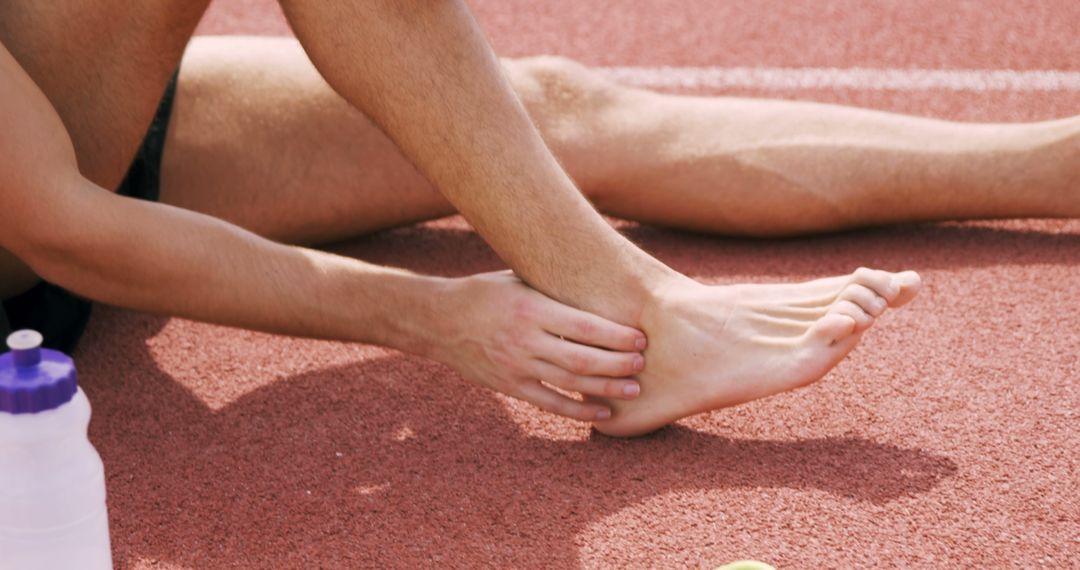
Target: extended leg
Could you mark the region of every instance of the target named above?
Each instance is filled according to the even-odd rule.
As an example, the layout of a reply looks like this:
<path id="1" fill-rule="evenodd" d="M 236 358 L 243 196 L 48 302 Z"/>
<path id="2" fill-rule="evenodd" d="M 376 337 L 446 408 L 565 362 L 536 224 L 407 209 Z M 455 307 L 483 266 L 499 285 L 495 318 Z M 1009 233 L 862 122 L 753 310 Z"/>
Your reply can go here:
<path id="1" fill-rule="evenodd" d="M 880 224 L 975 218 L 1080 217 L 1080 117 L 1030 124 L 980 124 L 949 122 L 825 104 L 786 101 L 665 95 L 616 85 L 578 64 L 558 58 L 540 58 L 510 65 L 518 89 L 541 129 L 580 184 L 603 212 L 648 223 L 716 233 L 767 236 L 829 231 Z"/>
<path id="2" fill-rule="evenodd" d="M 505 70 L 547 142 L 586 195 L 606 214 L 650 223 L 722 234 L 781 235 L 836 230 L 876 224 L 972 218 L 1080 216 L 1080 120 L 1075 118 L 1034 124 L 985 125 L 949 122 L 813 103 L 662 95 L 618 86 L 577 64 L 556 57 L 505 61 Z M 366 117 L 345 102 L 320 78 L 294 39 L 198 38 L 189 48 L 182 71 L 177 107 L 166 147 L 163 201 L 225 218 L 267 236 L 292 242 L 325 243 L 376 230 L 452 214 L 454 210 Z"/>

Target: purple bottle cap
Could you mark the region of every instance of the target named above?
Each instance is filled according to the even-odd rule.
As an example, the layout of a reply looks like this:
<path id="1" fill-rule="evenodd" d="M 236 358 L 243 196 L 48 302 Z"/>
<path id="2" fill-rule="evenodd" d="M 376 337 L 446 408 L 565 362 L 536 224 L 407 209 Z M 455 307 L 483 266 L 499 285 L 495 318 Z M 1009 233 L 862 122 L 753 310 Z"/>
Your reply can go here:
<path id="1" fill-rule="evenodd" d="M 41 348 L 43 336 L 34 330 L 19 330 L 7 336 L 7 346 L 11 351 L 0 355 L 0 412 L 16 414 L 33 413 L 54 409 L 70 401 L 77 391 L 76 369 L 70 357 L 58 351 Z"/>

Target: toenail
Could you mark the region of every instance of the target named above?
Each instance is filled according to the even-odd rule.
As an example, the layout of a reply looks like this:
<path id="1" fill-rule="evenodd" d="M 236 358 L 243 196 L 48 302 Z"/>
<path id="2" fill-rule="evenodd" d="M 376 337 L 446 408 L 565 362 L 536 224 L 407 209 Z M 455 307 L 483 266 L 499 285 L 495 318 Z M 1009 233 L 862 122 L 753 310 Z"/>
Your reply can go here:
<path id="1" fill-rule="evenodd" d="M 638 395 L 640 392 L 640 386 L 635 383 L 631 383 L 623 386 L 623 393 L 624 395 L 633 397 Z"/>
<path id="2" fill-rule="evenodd" d="M 647 346 L 647 340 L 643 337 L 636 339 L 635 346 L 636 350 L 644 350 Z"/>
<path id="3" fill-rule="evenodd" d="M 605 420 L 610 418 L 611 414 L 610 410 L 604 409 L 597 411 L 596 420 Z"/>
<path id="4" fill-rule="evenodd" d="M 641 371 L 644 367 L 644 357 L 639 355 L 634 358 L 633 367 L 634 371 Z"/>

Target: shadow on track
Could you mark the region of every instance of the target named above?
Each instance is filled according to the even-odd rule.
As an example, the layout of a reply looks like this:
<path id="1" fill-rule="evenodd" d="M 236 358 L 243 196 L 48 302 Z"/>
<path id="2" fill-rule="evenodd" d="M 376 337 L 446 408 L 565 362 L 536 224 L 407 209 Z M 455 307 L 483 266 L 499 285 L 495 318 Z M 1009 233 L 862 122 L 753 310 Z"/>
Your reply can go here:
<path id="1" fill-rule="evenodd" d="M 668 492 L 749 488 L 811 489 L 877 505 L 926 492 L 956 471 L 956 464 L 946 457 L 858 438 L 769 441 L 734 439 L 673 427 L 631 442 L 594 435 L 584 441 L 560 441 L 526 435 L 496 396 L 462 381 L 443 366 L 404 356 L 383 357 L 284 378 L 247 394 L 219 410 L 212 410 L 157 367 L 145 341 L 161 327 L 165 319 L 100 307 L 79 357 L 81 379 L 96 406 L 92 435 L 107 465 L 110 513 L 117 562 L 127 567 L 140 560 L 158 560 L 196 568 L 249 567 L 415 567 L 443 564 L 453 567 L 521 567 L 543 559 L 550 568 L 580 566 L 576 537 L 607 516 Z"/>

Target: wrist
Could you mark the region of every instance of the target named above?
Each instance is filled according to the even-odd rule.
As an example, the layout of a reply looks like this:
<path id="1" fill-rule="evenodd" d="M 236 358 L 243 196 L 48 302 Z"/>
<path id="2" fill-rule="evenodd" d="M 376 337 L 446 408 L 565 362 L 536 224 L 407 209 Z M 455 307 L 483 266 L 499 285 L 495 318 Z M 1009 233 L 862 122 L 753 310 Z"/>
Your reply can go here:
<path id="1" fill-rule="evenodd" d="M 381 317 L 375 321 L 373 329 L 368 336 L 377 344 L 407 353 L 429 358 L 436 358 L 442 343 L 445 316 L 445 307 L 453 279 L 403 273 L 386 280 L 383 300 L 373 300 L 381 306 Z"/>
<path id="2" fill-rule="evenodd" d="M 438 362 L 449 363 L 455 350 L 455 342 L 463 335 L 467 315 L 462 312 L 476 309 L 469 306 L 470 292 L 473 277 L 466 276 L 454 278 L 440 278 L 430 285 L 429 298 L 432 302 L 413 332 L 413 348 L 410 352 Z"/>

